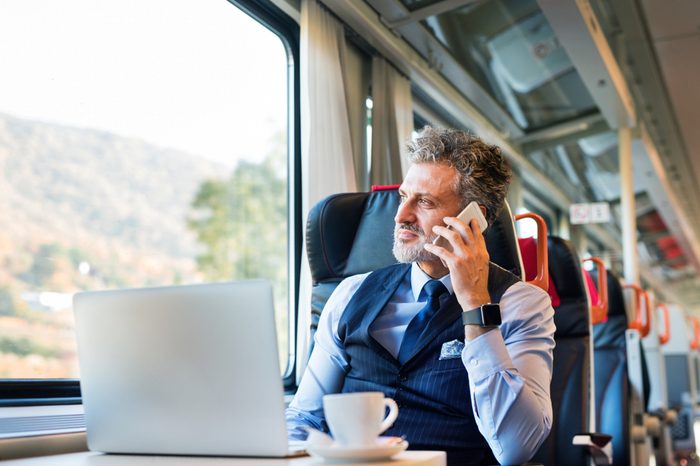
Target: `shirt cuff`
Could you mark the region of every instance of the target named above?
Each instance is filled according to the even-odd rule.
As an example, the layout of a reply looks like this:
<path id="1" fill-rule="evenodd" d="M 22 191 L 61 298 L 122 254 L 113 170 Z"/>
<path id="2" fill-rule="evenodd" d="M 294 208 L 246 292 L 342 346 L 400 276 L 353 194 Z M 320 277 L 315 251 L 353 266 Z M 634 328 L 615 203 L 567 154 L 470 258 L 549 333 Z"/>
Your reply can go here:
<path id="1" fill-rule="evenodd" d="M 470 380 L 475 383 L 484 379 L 496 373 L 512 368 L 513 364 L 504 342 L 502 334 L 498 329 L 494 329 L 479 336 L 471 341 L 466 343 L 462 353 L 462 361 L 469 375 Z"/>

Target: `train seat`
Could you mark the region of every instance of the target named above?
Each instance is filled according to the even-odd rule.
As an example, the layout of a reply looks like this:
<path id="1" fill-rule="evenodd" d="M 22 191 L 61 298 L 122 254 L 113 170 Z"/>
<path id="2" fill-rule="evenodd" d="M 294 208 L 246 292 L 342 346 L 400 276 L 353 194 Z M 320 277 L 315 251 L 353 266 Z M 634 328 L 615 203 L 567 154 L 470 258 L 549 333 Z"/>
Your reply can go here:
<path id="1" fill-rule="evenodd" d="M 371 271 L 396 263 L 392 250 L 393 243 L 394 219 L 399 203 L 397 187 L 375 189 L 370 192 L 333 194 L 323 199 L 310 210 L 307 223 L 307 252 L 312 279 L 311 327 L 312 337 L 317 327 L 321 312 L 328 298 L 338 284 L 346 277 Z M 513 220 L 510 209 L 506 204 L 496 221 L 486 229 L 485 238 L 491 261 L 521 277 L 522 269 Z"/>
<path id="2" fill-rule="evenodd" d="M 307 251 L 312 279 L 311 328 L 312 343 L 324 305 L 337 285 L 346 277 L 367 272 L 396 263 L 392 250 L 393 243 L 394 217 L 399 204 L 398 191 L 394 189 L 376 189 L 371 192 L 343 193 L 328 196 L 315 205 L 310 211 L 307 222 Z M 485 239 L 491 261 L 514 274 L 522 278 L 522 263 L 511 210 L 507 204 L 497 218 L 485 232 Z"/>
<path id="3" fill-rule="evenodd" d="M 687 330 L 689 326 L 682 309 L 674 305 L 665 306 L 668 319 L 665 324 L 670 324 L 670 331 L 666 332 L 669 337 L 667 344 L 663 346 L 663 353 L 665 361 L 668 392 L 668 406 L 678 412 L 677 420 L 671 427 L 671 434 L 673 445 L 673 450 L 676 456 L 688 459 L 695 454 L 696 446 L 693 426 L 695 420 L 696 380 L 695 367 L 691 350 L 691 345 L 693 341 Z"/>
<path id="4" fill-rule="evenodd" d="M 330 195 L 319 202 L 309 212 L 306 231 L 306 246 L 312 281 L 311 322 L 312 337 L 316 329 L 323 307 L 335 288 L 343 279 L 356 274 L 364 273 L 396 263 L 392 253 L 394 220 L 400 198 L 396 189 L 383 189 L 370 192 L 344 193 Z"/>
<path id="5" fill-rule="evenodd" d="M 589 303 L 577 252 L 569 241 L 551 235 L 548 239 L 549 261 L 549 274 L 556 289 L 556 294 L 560 302 L 555 308 L 555 322 L 556 326 L 553 375 L 551 386 L 551 395 L 554 418 L 551 433 L 534 458 L 546 466 L 562 465 L 575 466 L 587 466 L 590 461 L 589 453 L 597 464 L 606 464 L 610 439 L 609 435 L 592 433 L 593 428 L 591 390 L 589 385 L 591 368 L 591 344 Z M 589 450 L 570 447 L 576 436 L 576 441 L 584 441 Z M 582 434 L 587 437 L 577 437 Z"/>
<path id="6" fill-rule="evenodd" d="M 612 435 L 613 455 L 613 465 L 630 465 L 630 448 L 631 442 L 629 426 L 629 412 L 630 406 L 626 346 L 626 333 L 628 322 L 620 280 L 614 273 L 608 272 L 607 277 L 608 299 L 608 317 L 606 321 L 593 326 L 595 388 L 595 410 L 598 429 Z M 593 278 L 597 280 L 594 271 Z"/>

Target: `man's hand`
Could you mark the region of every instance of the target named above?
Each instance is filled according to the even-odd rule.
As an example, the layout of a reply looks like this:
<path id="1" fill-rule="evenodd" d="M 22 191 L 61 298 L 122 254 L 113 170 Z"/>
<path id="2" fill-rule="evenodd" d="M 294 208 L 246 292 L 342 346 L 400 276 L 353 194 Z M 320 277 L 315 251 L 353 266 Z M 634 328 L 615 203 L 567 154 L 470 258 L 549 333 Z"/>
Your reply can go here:
<path id="1" fill-rule="evenodd" d="M 490 302 L 490 297 L 488 289 L 489 256 L 484 239 L 476 219 L 472 219 L 469 225 L 465 224 L 455 217 L 445 217 L 442 221 L 452 229 L 442 226 L 433 226 L 433 232 L 445 238 L 451 245 L 453 251 L 431 244 L 425 244 L 424 248 L 441 259 L 449 270 L 454 291 L 459 303 L 464 311 L 469 310 Z M 465 328 L 465 339 L 470 340 L 491 329 L 468 325 Z"/>

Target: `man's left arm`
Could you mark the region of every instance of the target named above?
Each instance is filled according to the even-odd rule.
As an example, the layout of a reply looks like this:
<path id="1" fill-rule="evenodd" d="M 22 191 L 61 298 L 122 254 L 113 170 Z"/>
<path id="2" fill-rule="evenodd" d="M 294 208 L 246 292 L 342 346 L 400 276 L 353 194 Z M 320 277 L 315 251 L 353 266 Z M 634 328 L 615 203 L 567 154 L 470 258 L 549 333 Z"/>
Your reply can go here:
<path id="1" fill-rule="evenodd" d="M 554 333 L 553 311 L 549 296 L 538 288 L 521 282 L 510 287 L 503 296 L 500 303 L 503 323 L 500 328 L 485 332 L 467 343 L 461 357 L 469 375 L 473 412 L 480 431 L 485 437 L 500 464 L 519 464 L 530 460 L 551 430 L 552 410 L 550 392 L 553 359 Z"/>

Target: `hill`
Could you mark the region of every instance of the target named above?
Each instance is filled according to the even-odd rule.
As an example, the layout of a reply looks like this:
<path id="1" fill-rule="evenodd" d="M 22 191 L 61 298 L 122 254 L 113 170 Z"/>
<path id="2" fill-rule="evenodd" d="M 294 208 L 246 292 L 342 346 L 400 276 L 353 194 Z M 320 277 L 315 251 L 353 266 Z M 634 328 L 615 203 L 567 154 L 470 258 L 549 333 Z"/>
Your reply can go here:
<path id="1" fill-rule="evenodd" d="M 101 131 L 26 120 L 0 114 L 0 264 L 0 287 L 59 289 L 67 291 L 88 287 L 141 285 L 178 281 L 179 277 L 195 273 L 194 256 L 198 246 L 185 221 L 191 202 L 203 179 L 229 176 L 225 168 L 190 154 Z"/>

